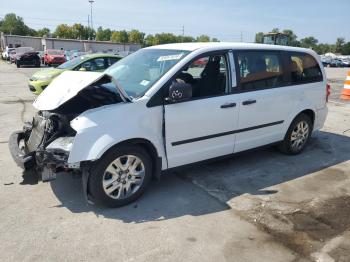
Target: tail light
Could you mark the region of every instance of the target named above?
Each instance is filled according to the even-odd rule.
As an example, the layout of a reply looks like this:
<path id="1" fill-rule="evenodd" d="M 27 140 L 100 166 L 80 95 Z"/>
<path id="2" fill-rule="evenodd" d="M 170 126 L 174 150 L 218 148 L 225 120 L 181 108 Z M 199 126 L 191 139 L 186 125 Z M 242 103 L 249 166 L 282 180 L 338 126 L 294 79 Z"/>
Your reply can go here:
<path id="1" fill-rule="evenodd" d="M 328 102 L 329 97 L 331 93 L 331 89 L 330 84 L 327 84 L 326 87 L 326 102 Z"/>

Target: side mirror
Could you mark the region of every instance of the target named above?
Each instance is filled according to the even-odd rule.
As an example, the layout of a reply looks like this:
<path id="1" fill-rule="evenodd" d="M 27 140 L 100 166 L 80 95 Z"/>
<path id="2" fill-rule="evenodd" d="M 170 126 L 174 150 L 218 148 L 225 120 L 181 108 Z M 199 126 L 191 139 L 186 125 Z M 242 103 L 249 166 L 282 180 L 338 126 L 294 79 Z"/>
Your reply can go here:
<path id="1" fill-rule="evenodd" d="M 82 67 L 78 70 L 81 71 L 87 71 L 87 69 L 83 67 Z"/>
<path id="2" fill-rule="evenodd" d="M 179 102 L 186 101 L 192 98 L 192 87 L 190 84 L 186 83 L 173 82 L 169 88 L 169 94 L 167 99 L 166 100 L 174 103 Z"/>

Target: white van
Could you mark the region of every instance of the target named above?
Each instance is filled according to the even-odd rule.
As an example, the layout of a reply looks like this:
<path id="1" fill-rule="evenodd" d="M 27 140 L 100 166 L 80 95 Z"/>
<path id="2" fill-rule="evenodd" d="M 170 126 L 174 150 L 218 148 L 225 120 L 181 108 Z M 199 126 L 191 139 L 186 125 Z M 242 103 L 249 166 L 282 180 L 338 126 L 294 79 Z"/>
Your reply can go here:
<path id="1" fill-rule="evenodd" d="M 326 102 L 329 94 L 329 89 L 321 62 L 313 50 L 290 47 L 239 43 L 185 43 L 155 46 L 139 50 L 116 63 L 103 73 L 75 72 L 64 72 L 49 85 L 33 104 L 39 111 L 31 123 L 25 124 L 24 131 L 16 132 L 10 137 L 10 149 L 17 164 L 26 169 L 36 169 L 41 175 L 43 181 L 53 179 L 59 170 L 82 170 L 84 191 L 89 200 L 113 207 L 124 205 L 138 198 L 144 191 L 153 176 L 159 178 L 161 171 L 266 145 L 278 143 L 281 150 L 288 154 L 298 154 L 304 149 L 312 131 L 322 128 L 327 114 Z"/>

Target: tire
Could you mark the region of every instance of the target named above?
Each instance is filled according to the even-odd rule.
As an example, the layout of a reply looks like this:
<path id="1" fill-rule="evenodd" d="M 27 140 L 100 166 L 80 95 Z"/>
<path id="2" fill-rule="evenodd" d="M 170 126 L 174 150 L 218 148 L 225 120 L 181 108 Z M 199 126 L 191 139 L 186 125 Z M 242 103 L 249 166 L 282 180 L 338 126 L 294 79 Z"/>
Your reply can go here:
<path id="1" fill-rule="evenodd" d="M 35 63 L 35 67 L 41 67 L 40 59 L 39 61 L 38 59 Z"/>
<path id="2" fill-rule="evenodd" d="M 16 63 L 17 68 L 21 68 L 19 67 L 21 66 L 19 62 L 16 62 Z"/>
<path id="3" fill-rule="evenodd" d="M 293 120 L 283 140 L 279 146 L 279 149 L 284 153 L 290 155 L 295 155 L 300 153 L 304 150 L 311 135 L 313 126 L 312 121 L 308 115 L 301 113 Z"/>
<path id="4" fill-rule="evenodd" d="M 92 200 L 98 204 L 110 207 L 118 207 L 129 204 L 134 201 L 142 195 L 150 182 L 152 175 L 152 162 L 148 153 L 140 147 L 133 145 L 123 145 L 110 150 L 101 158 L 95 162 L 90 170 L 90 175 L 88 183 L 88 187 Z M 135 164 L 127 166 L 128 161 Z M 136 174 L 144 174 L 142 175 L 134 175 Z"/>

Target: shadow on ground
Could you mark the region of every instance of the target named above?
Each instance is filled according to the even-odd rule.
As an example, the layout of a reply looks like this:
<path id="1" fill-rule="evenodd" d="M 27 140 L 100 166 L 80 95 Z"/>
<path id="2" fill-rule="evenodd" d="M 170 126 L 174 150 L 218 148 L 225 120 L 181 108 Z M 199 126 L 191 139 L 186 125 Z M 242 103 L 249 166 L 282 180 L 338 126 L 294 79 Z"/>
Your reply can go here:
<path id="1" fill-rule="evenodd" d="M 265 194 L 273 194 L 278 192 L 266 188 L 298 178 L 326 168 L 350 159 L 350 137 L 321 131 L 314 134 L 307 149 L 301 154 L 296 156 L 285 156 L 273 148 L 260 149 L 239 154 L 222 160 L 179 169 L 163 176 L 159 182 L 154 181 L 147 191 L 138 201 L 125 207 L 114 209 L 109 209 L 87 204 L 83 197 L 81 179 L 78 175 L 73 176 L 69 174 L 59 174 L 56 180 L 51 183 L 52 190 L 62 204 L 52 208 L 64 207 L 75 213 L 84 212 L 93 212 L 98 216 L 121 220 L 127 223 L 140 223 L 150 221 L 164 220 L 188 215 L 197 216 L 218 212 L 229 209 L 227 202 L 233 198 L 245 193 L 258 195 Z"/>

